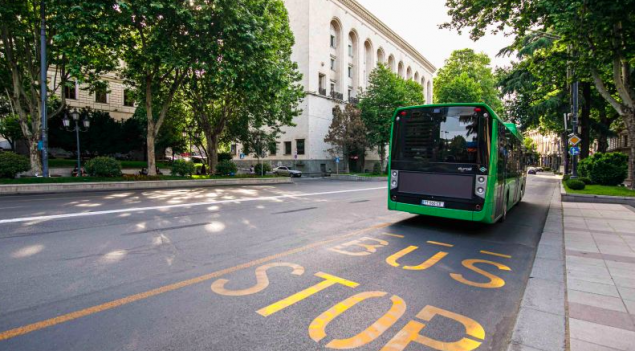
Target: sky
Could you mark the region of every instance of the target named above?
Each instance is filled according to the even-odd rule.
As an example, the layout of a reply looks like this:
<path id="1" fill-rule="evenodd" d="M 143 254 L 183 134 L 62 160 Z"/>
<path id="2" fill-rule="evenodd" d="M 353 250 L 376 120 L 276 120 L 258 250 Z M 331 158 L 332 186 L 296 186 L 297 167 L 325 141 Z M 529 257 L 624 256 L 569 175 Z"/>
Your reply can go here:
<path id="1" fill-rule="evenodd" d="M 500 49 L 511 44 L 513 37 L 506 37 L 502 34 L 494 35 L 488 34 L 475 43 L 469 38 L 469 34 L 465 32 L 460 36 L 456 30 L 439 29 L 438 25 L 449 21 L 445 0 L 356 0 L 360 3 L 419 51 L 422 55 L 438 68 L 442 67 L 446 59 L 450 56 L 451 52 L 458 49 L 471 48 L 478 52 L 485 52 L 492 60 L 492 67 L 509 65 L 512 60 L 508 57 L 496 57 Z"/>

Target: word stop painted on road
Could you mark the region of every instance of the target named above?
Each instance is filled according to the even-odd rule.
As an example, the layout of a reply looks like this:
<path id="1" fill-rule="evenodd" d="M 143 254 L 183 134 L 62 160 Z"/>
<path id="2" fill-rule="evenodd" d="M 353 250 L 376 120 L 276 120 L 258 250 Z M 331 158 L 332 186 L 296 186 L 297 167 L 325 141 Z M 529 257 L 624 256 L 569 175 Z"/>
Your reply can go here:
<path id="1" fill-rule="evenodd" d="M 383 347 L 381 351 L 393 351 L 404 350 L 412 343 L 417 343 L 441 351 L 470 351 L 479 347 L 485 340 L 485 332 L 483 327 L 473 319 L 438 307 L 427 305 L 417 314 L 416 318 L 430 324 L 437 315 L 454 321 L 465 328 L 464 336 L 458 340 L 449 342 L 437 340 L 423 334 L 426 324 L 416 320 L 411 320 Z M 348 338 L 331 340 L 324 347 L 331 349 L 353 349 L 368 345 L 394 326 L 396 322 L 402 318 L 407 309 L 407 304 L 402 298 L 396 295 L 390 296 L 391 306 L 387 312 L 376 320 L 369 322 L 369 326 L 361 332 Z M 369 291 L 356 294 L 338 303 L 315 318 L 308 327 L 309 338 L 318 343 L 327 338 L 327 329 L 330 323 L 353 307 L 361 303 L 370 303 L 386 297 L 390 294 L 382 291 Z M 269 317 L 276 313 L 316 294 L 330 287 L 337 285 L 349 288 L 356 288 L 361 284 L 323 272 L 319 272 L 314 275 L 320 277 L 323 281 L 258 310 L 257 313 L 264 317 Z M 230 281 L 226 279 L 219 279 L 212 283 L 211 290 L 219 295 L 237 297 L 252 295 L 265 290 L 270 284 L 267 274 L 268 269 L 283 267 L 292 268 L 292 275 L 302 275 L 305 271 L 303 266 L 292 263 L 281 262 L 264 265 L 255 269 L 256 284 L 249 288 L 238 290 L 230 290 L 224 287 Z M 480 263 L 484 260 L 472 260 L 465 266 Z"/>

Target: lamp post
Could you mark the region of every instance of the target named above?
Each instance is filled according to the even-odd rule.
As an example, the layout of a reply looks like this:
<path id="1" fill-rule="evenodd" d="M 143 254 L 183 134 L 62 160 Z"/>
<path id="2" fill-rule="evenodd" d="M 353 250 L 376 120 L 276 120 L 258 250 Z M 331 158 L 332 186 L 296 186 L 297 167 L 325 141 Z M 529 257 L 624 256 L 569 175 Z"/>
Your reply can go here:
<path id="1" fill-rule="evenodd" d="M 41 152 L 43 177 L 49 177 L 48 154 L 48 132 L 47 109 L 47 72 L 46 68 L 47 54 L 46 25 L 46 18 L 45 1 L 42 0 L 40 4 L 40 15 L 41 19 L 40 38 L 40 46 L 41 50 L 40 57 L 40 80 L 41 116 Z"/>
<path id="2" fill-rule="evenodd" d="M 79 124 L 80 114 L 75 108 L 70 114 L 72 119 L 74 122 L 74 127 L 71 129 L 70 127 L 71 121 L 66 113 L 63 119 L 63 124 L 65 128 L 69 131 L 74 131 L 76 134 L 77 156 L 77 175 L 80 176 L 82 172 L 81 171 L 81 158 L 80 145 L 79 132 L 86 132 L 90 126 L 90 120 L 87 118 L 83 119 L 82 122 L 85 130 L 81 130 L 81 128 Z"/>

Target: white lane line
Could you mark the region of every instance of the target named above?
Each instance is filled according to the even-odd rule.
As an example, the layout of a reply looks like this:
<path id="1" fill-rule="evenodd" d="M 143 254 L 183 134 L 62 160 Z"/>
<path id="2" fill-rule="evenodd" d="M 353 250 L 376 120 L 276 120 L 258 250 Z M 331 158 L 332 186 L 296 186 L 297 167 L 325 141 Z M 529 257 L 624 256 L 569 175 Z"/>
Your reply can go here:
<path id="1" fill-rule="evenodd" d="M 229 203 L 238 203 L 256 201 L 267 201 L 288 198 L 296 198 L 317 196 L 367 191 L 380 190 L 385 190 L 387 187 L 378 187 L 374 188 L 369 188 L 346 190 L 316 193 L 292 194 L 263 197 L 226 200 L 218 200 L 214 201 L 180 204 L 157 206 L 122 209 L 87 212 L 82 212 L 43 216 L 26 217 L 0 220 L 0 224 L 16 223 L 34 221 L 45 221 L 68 218 L 93 216 L 111 214 L 159 210 L 177 208 L 183 208 L 214 205 Z"/>

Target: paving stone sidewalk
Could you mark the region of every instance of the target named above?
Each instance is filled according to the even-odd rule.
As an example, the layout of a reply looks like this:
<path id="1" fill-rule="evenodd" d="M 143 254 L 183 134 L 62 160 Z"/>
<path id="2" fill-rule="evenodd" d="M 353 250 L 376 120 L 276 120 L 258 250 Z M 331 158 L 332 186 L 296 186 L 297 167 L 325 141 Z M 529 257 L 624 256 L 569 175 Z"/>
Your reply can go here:
<path id="1" fill-rule="evenodd" d="M 569 334 L 570 351 L 590 351 L 635 350 L 635 209 L 625 205 L 563 202 L 566 262 L 566 273 Z"/>

